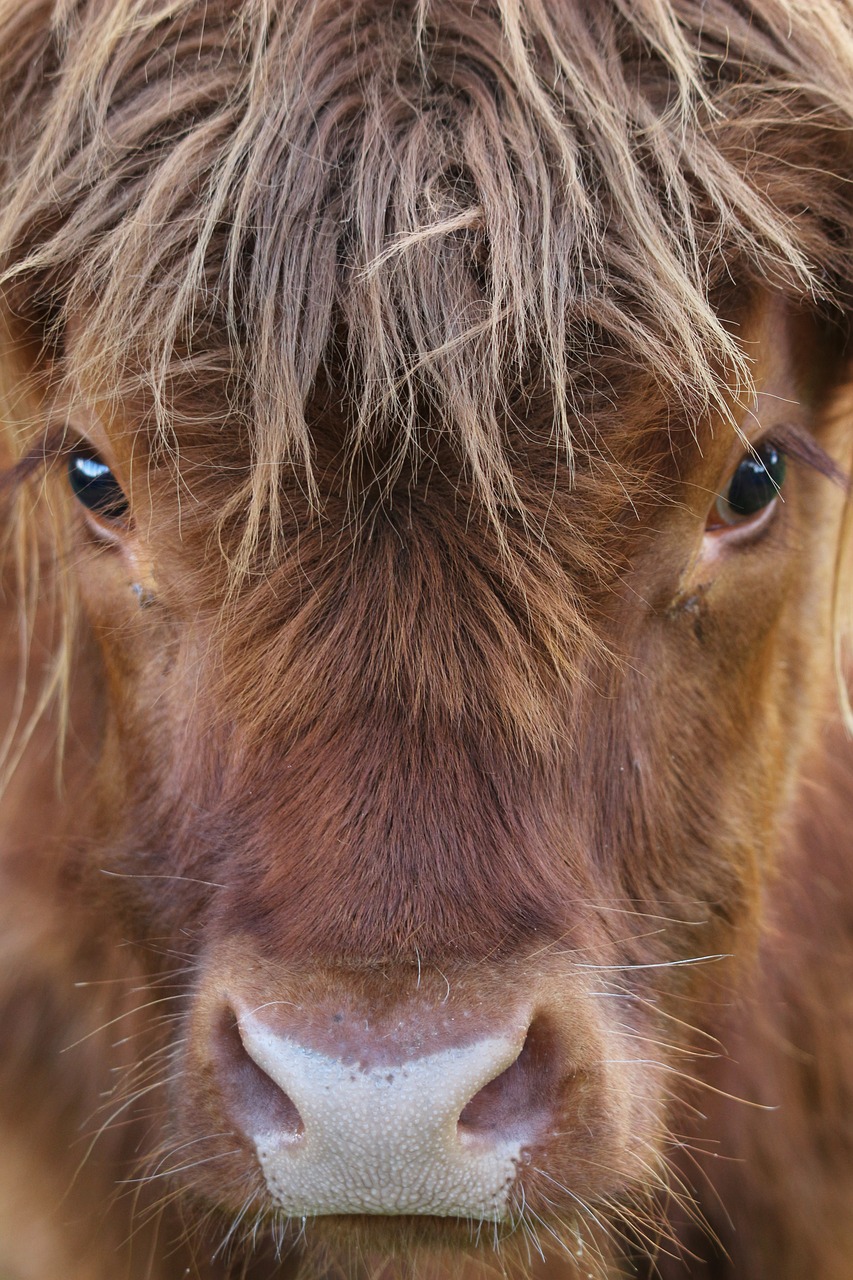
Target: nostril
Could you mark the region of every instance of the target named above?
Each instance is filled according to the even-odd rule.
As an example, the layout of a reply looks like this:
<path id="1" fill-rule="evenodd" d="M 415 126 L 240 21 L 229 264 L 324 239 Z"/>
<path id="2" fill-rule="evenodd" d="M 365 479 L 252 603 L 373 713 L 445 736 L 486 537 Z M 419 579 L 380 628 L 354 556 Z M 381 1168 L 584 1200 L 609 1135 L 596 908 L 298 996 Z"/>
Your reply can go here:
<path id="1" fill-rule="evenodd" d="M 303 1121 L 294 1102 L 251 1057 L 244 1045 L 236 1015 L 230 1007 L 224 1006 L 213 1029 L 212 1050 L 218 1085 L 227 1111 L 231 1118 L 247 1135 L 274 1134 L 280 1139 L 297 1140 L 304 1131 Z"/>
<path id="2" fill-rule="evenodd" d="M 499 1135 L 503 1138 L 517 1137 L 530 1142 L 552 1117 L 556 1101 L 560 1074 L 558 1047 L 555 1036 L 544 1019 L 537 1018 L 531 1024 L 519 1055 L 508 1067 L 479 1090 L 463 1108 L 456 1126 L 462 1139 L 488 1138 Z"/>
<path id="3" fill-rule="evenodd" d="M 266 1003 L 252 1009 L 220 996 L 205 1040 L 216 1105 L 249 1140 L 273 1203 L 290 1216 L 354 1214 L 407 1215 L 502 1220 L 519 1166 L 557 1117 L 562 1038 L 551 1032 L 543 1017 L 512 1021 L 492 1035 L 464 1036 L 469 1026 L 442 1013 L 439 1023 L 420 1005 L 401 1013 L 398 1004 L 372 1018 L 362 1013 L 335 1020 L 336 1007 L 294 1006 L 268 1020 Z"/>

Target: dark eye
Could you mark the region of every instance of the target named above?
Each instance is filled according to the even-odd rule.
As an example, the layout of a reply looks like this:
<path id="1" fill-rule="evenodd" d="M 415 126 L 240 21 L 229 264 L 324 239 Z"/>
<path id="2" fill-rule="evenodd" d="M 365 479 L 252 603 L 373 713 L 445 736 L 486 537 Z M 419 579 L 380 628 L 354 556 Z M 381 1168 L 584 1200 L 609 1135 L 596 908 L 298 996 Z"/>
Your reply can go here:
<path id="1" fill-rule="evenodd" d="M 719 496 L 715 505 L 715 513 L 719 520 L 728 525 L 734 525 L 748 521 L 769 506 L 777 498 L 786 475 L 786 461 L 783 452 L 771 442 L 765 441 L 757 445 L 754 453 L 744 457 L 736 469 L 725 492 Z"/>
<path id="2" fill-rule="evenodd" d="M 104 519 L 116 522 L 124 521 L 129 513 L 129 503 L 121 487 L 110 469 L 94 451 L 78 447 L 68 459 L 68 474 L 71 487 L 77 499 L 92 513 Z"/>

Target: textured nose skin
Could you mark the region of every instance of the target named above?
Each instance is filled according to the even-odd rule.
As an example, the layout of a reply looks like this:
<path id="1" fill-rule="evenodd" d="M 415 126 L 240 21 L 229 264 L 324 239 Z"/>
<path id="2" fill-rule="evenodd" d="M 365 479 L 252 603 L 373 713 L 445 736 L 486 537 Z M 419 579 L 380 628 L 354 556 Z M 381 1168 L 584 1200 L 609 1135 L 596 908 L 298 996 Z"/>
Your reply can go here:
<path id="1" fill-rule="evenodd" d="M 295 1105 L 302 1123 L 289 1131 L 251 1133 L 270 1193 L 283 1211 L 292 1216 L 332 1214 L 436 1215 L 499 1220 L 507 1215 L 508 1198 L 525 1135 L 521 1133 L 469 1132 L 459 1124 L 460 1113 L 476 1093 L 513 1063 L 520 1053 L 524 1036 L 487 1038 L 393 1065 L 382 1065 L 364 1069 L 275 1033 L 250 1014 L 239 1018 L 240 1035 L 247 1054 Z"/>

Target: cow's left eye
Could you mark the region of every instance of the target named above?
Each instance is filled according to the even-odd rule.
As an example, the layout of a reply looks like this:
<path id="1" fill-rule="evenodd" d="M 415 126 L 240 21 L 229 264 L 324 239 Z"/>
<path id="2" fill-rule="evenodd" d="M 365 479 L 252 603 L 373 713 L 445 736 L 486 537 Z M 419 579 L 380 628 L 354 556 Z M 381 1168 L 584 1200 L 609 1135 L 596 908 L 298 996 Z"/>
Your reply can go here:
<path id="1" fill-rule="evenodd" d="M 772 504 L 778 498 L 786 473 L 786 461 L 783 452 L 769 440 L 757 445 L 754 452 L 744 457 L 736 469 L 725 491 L 717 499 L 714 510 L 717 521 L 727 525 L 738 525 L 753 519 Z"/>
<path id="2" fill-rule="evenodd" d="M 94 515 L 112 523 L 120 523 L 126 520 L 129 513 L 129 502 L 121 486 L 108 466 L 94 451 L 78 445 L 68 459 L 68 476 L 73 493 L 83 506 Z"/>

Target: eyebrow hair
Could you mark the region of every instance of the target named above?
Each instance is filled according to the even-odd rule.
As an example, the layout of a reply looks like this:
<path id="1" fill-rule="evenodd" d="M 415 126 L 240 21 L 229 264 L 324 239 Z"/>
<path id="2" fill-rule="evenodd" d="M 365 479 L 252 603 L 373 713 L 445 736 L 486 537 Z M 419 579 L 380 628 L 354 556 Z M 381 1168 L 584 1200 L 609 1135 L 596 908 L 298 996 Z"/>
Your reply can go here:
<path id="1" fill-rule="evenodd" d="M 853 488 L 851 477 L 814 438 L 805 428 L 794 424 L 782 424 L 769 432 L 766 438 L 781 448 L 786 455 L 813 469 L 849 494 Z"/>

